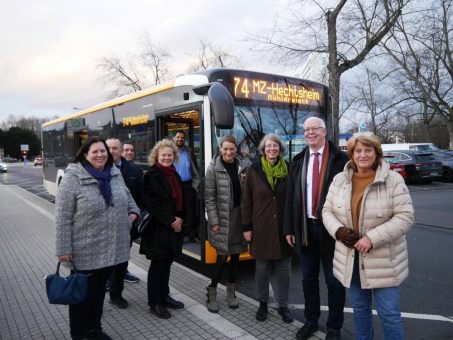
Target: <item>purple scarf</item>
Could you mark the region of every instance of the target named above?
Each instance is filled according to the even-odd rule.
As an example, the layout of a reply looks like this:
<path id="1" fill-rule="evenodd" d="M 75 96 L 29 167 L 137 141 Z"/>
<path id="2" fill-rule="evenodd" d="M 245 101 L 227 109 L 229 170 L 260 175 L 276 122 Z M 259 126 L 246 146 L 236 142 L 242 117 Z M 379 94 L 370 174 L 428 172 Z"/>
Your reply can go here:
<path id="1" fill-rule="evenodd" d="M 95 169 L 91 164 L 87 163 L 82 165 L 90 174 L 93 177 L 97 180 L 101 194 L 103 197 L 107 205 L 107 207 L 112 206 L 112 193 L 110 184 L 111 176 L 111 166 L 107 166 L 101 171 Z"/>

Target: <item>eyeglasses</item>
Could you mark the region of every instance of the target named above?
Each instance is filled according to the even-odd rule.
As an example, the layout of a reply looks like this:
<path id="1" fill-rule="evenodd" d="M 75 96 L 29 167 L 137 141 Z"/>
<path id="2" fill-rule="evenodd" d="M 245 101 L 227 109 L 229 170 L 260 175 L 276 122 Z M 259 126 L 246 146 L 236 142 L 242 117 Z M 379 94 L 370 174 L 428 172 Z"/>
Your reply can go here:
<path id="1" fill-rule="evenodd" d="M 273 149 L 271 148 L 275 149 L 279 149 L 281 147 L 277 144 L 268 144 L 264 146 L 266 147 L 264 148 Z"/>
<path id="2" fill-rule="evenodd" d="M 308 127 L 310 128 L 305 128 L 304 131 L 305 133 L 312 132 L 316 132 L 320 130 L 320 129 L 324 129 L 324 127 Z"/>

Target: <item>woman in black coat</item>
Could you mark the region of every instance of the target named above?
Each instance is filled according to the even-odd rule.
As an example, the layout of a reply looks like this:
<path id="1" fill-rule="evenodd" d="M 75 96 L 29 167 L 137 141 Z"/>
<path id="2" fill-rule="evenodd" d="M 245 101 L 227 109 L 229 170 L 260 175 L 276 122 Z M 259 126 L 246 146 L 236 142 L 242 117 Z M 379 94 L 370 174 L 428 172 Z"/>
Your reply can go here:
<path id="1" fill-rule="evenodd" d="M 169 294 L 169 281 L 171 265 L 177 255 L 182 253 L 182 227 L 183 197 L 181 180 L 173 164 L 177 160 L 178 152 L 176 145 L 170 140 L 165 139 L 157 143 L 151 151 L 148 161 L 152 168 L 144 175 L 145 190 L 144 206 L 152 216 L 151 220 L 143 234 L 140 246 L 140 253 L 145 255 L 151 262 L 149 267 L 147 288 L 148 292 L 148 302 L 151 313 L 160 318 L 168 319 L 172 316 L 166 308 L 180 309 L 184 308 L 184 304 L 171 298 Z"/>

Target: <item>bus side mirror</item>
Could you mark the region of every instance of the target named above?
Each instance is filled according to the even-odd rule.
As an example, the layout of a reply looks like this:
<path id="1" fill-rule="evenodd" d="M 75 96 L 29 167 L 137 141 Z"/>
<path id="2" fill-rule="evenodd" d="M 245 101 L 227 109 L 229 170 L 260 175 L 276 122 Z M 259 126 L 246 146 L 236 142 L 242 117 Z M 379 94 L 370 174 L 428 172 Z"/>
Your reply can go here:
<path id="1" fill-rule="evenodd" d="M 214 82 L 209 88 L 208 93 L 209 100 L 210 98 L 212 115 L 214 119 L 215 126 L 220 129 L 232 129 L 234 125 L 234 104 L 232 96 L 224 86 L 218 82 Z"/>

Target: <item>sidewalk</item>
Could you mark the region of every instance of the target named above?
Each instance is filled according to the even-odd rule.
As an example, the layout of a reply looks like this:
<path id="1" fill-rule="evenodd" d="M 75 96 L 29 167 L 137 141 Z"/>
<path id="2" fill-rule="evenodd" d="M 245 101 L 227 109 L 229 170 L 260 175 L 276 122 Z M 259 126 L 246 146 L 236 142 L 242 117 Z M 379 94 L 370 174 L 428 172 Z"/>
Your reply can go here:
<path id="1" fill-rule="evenodd" d="M 54 251 L 53 204 L 42 199 L 16 186 L 0 186 L 0 339 L 69 339 L 68 311 L 66 306 L 50 305 L 47 300 L 43 276 L 55 271 L 56 266 Z M 219 284 L 219 294 L 220 310 L 218 314 L 209 313 L 205 306 L 205 289 L 210 279 L 174 262 L 170 279 L 171 296 L 186 303 L 183 310 L 171 310 L 172 318 L 167 320 L 158 319 L 149 313 L 146 296 L 146 283 L 149 261 L 143 256 L 138 254 L 138 247 L 134 244 L 128 269 L 142 280 L 137 284 L 126 283 L 123 295 L 129 302 L 129 307 L 123 310 L 113 307 L 106 296 L 103 318 L 103 329 L 114 339 L 236 339 L 240 340 L 259 339 L 295 339 L 295 334 L 302 324 L 296 320 L 291 324 L 285 324 L 275 310 L 271 309 L 266 322 L 256 322 L 255 314 L 259 303 L 239 293 L 240 307 L 234 311 L 226 305 L 225 288 Z M 323 339 L 324 335 L 318 332 L 312 339 Z"/>

